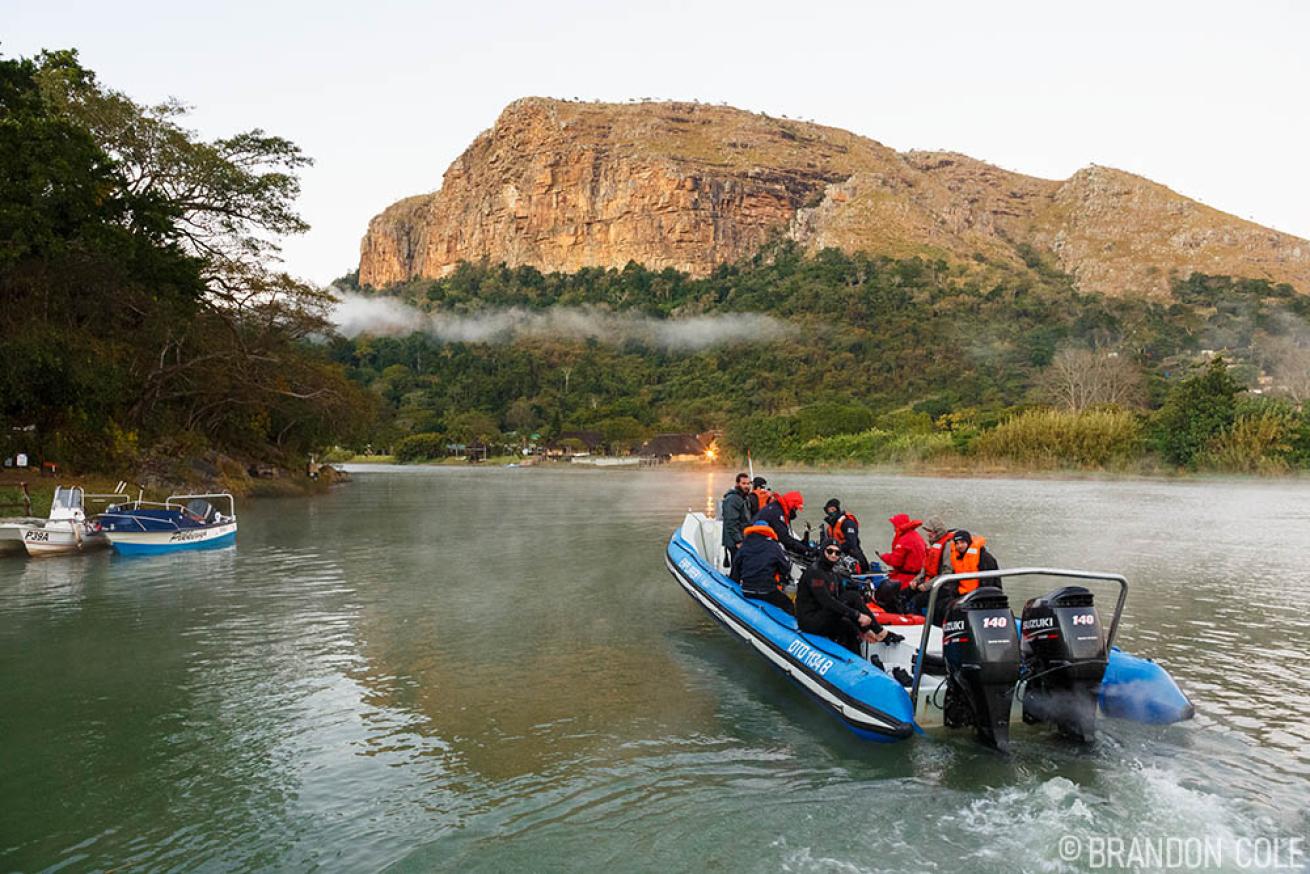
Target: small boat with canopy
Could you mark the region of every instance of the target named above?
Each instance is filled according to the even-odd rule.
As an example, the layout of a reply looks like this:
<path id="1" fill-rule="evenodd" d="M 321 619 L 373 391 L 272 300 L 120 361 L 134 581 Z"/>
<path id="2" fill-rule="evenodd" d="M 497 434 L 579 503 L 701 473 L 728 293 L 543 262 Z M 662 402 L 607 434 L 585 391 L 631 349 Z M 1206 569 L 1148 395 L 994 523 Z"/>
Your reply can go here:
<path id="1" fill-rule="evenodd" d="M 35 518 L 22 520 L 3 527 L 0 537 L 18 541 L 30 556 L 60 555 L 108 547 L 108 541 L 95 524 L 87 518 L 86 501 L 105 502 L 128 499 L 126 494 L 87 495 L 81 486 L 57 486 L 53 495 L 49 514 L 46 519 Z"/>

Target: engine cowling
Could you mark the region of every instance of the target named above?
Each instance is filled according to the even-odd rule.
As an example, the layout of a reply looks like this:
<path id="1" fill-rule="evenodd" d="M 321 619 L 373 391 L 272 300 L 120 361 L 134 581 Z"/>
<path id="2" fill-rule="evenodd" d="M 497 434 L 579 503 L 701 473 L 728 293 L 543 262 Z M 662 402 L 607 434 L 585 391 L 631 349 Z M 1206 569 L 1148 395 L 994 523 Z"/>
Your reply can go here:
<path id="1" fill-rule="evenodd" d="M 1097 704 L 1107 659 L 1104 634 L 1092 592 L 1082 586 L 1065 586 L 1026 603 L 1021 620 L 1024 688 L 1023 718 L 1026 723 L 1044 722 L 1054 725 L 1062 735 L 1083 741 L 1094 739 Z"/>
<path id="2" fill-rule="evenodd" d="M 945 705 L 945 723 L 949 727 L 972 725 L 981 741 L 1002 751 L 1009 750 L 1009 721 L 1014 689 L 1019 677 L 1020 653 L 1016 624 L 1006 595 L 995 587 L 981 587 L 951 602 L 943 622 L 943 658 L 946 664 L 947 682 Z"/>

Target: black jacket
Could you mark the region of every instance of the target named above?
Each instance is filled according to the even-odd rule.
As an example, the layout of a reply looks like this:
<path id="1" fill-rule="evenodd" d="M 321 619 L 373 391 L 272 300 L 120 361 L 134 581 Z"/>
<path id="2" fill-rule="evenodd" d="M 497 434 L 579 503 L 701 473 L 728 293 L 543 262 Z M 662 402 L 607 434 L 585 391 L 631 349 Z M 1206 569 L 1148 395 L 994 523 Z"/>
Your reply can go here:
<path id="1" fill-rule="evenodd" d="M 783 506 L 780 501 L 774 501 L 762 508 L 752 522 L 767 524 L 773 529 L 778 538 L 779 543 L 788 549 L 803 554 L 809 550 L 809 545 L 792 536 Z"/>
<path id="2" fill-rule="evenodd" d="M 743 493 L 735 487 L 724 494 L 721 504 L 720 516 L 723 524 L 722 545 L 726 547 L 734 547 L 743 540 L 743 530 L 750 521 L 750 517 L 746 497 Z"/>
<path id="3" fill-rule="evenodd" d="M 830 616 L 858 622 L 858 615 L 863 612 L 845 601 L 839 596 L 840 588 L 838 579 L 831 563 L 820 557 L 805 570 L 798 584 L 796 603 L 796 615 L 799 627 L 803 630 L 810 628 L 821 628 L 828 624 Z"/>
<path id="4" fill-rule="evenodd" d="M 840 517 L 841 521 L 841 531 L 845 540 L 840 542 L 843 552 L 860 562 L 860 573 L 867 573 L 869 566 L 869 562 L 860 544 L 858 523 L 850 516 L 842 514 L 836 516 L 830 516 L 826 518 L 830 528 Z"/>
<path id="5" fill-rule="evenodd" d="M 741 583 L 743 590 L 758 593 L 766 593 L 776 589 L 790 578 L 791 564 L 785 552 L 778 542 L 764 534 L 751 534 L 745 538 L 733 564 L 732 578 Z"/>

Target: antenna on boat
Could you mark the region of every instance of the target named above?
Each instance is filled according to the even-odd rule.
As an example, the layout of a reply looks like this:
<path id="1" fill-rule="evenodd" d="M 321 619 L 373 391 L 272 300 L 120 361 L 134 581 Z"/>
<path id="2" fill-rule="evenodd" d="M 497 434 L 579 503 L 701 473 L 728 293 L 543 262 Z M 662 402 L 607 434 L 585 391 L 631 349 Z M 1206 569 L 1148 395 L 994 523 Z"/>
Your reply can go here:
<path id="1" fill-rule="evenodd" d="M 114 492 L 120 494 L 124 493 L 126 486 L 126 481 L 120 480 L 115 487 Z"/>

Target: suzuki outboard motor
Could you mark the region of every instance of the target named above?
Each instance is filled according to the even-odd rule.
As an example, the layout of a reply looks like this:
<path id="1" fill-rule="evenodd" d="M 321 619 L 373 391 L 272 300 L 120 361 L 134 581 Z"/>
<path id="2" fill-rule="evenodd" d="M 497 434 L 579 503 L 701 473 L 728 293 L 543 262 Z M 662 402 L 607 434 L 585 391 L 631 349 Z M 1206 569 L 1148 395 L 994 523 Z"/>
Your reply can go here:
<path id="1" fill-rule="evenodd" d="M 1026 602 L 1022 617 L 1022 635 L 1023 677 L 1027 680 L 1023 697 L 1023 718 L 1026 723 L 1044 722 L 1054 724 L 1062 735 L 1084 741 L 1091 741 L 1095 735 L 1095 722 L 1100 686 L 1107 660 L 1104 636 L 1091 592 L 1082 586 L 1067 586 Z"/>
<path id="2" fill-rule="evenodd" d="M 947 685 L 944 706 L 944 722 L 949 727 L 974 726 L 979 740 L 1002 751 L 1007 751 L 1009 743 L 1009 722 L 1014 690 L 1019 678 L 1020 652 L 1018 636 L 1007 598 L 1001 590 L 993 587 L 981 587 L 950 603 L 943 625 L 943 658 L 946 663 Z"/>

